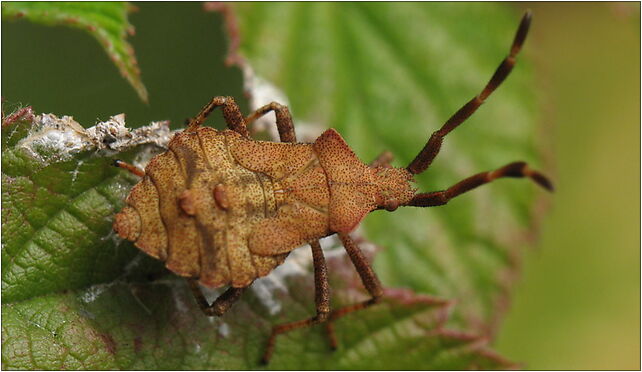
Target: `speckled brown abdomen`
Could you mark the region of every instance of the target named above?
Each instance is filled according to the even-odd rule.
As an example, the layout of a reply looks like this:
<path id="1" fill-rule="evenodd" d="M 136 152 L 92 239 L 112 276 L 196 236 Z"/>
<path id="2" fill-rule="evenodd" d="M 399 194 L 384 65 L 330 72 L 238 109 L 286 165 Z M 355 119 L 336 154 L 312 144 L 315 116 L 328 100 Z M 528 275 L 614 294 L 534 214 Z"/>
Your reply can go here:
<path id="1" fill-rule="evenodd" d="M 310 145 L 263 142 L 249 140 L 232 131 L 217 131 L 211 128 L 200 128 L 195 131 L 178 133 L 170 142 L 168 151 L 153 158 L 145 169 L 145 176 L 132 190 L 127 199 L 127 206 L 115 217 L 114 228 L 121 237 L 133 241 L 137 247 L 152 256 L 164 261 L 170 270 L 184 277 L 197 278 L 202 285 L 214 288 L 226 285 L 245 287 L 258 277 L 265 276 L 285 259 L 288 252 L 312 238 L 327 235 L 327 205 L 329 199 L 325 175 Z M 268 250 L 261 252 L 263 244 L 295 245 L 277 255 Z M 310 218 L 318 223 L 310 225 Z M 262 246 L 253 249 L 252 245 Z"/>

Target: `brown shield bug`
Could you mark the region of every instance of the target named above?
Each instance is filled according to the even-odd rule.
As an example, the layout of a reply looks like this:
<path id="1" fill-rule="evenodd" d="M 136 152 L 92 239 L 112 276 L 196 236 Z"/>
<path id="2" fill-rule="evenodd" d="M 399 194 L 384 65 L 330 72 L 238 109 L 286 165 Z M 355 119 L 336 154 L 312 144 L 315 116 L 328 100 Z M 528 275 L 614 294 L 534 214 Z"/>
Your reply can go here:
<path id="1" fill-rule="evenodd" d="M 528 11 L 522 19 L 508 56 L 503 60 L 484 89 L 461 108 L 438 130 L 432 134 L 424 147 L 406 168 L 390 167 L 390 156 L 381 156 L 368 166 L 360 161 L 338 132 L 330 128 L 312 143 L 297 143 L 289 108 L 273 102 L 244 117 L 232 97 L 215 97 L 170 141 L 167 151 L 153 158 L 143 171 L 118 160 L 116 165 L 129 170 L 143 178 L 129 193 L 126 207 L 115 216 L 114 228 L 121 237 L 133 241 L 138 248 L 157 259 L 163 260 L 171 271 L 188 279 L 198 304 L 207 316 L 222 316 L 255 279 L 267 275 L 284 261 L 289 252 L 304 244 L 309 244 L 312 250 L 316 293 L 316 316 L 274 327 L 263 357 L 264 363 L 270 360 L 277 335 L 299 328 L 327 321 L 332 346 L 337 347 L 330 322 L 345 315 L 379 302 L 383 293 L 380 282 L 349 234 L 369 212 L 379 209 L 391 211 L 403 206 L 428 207 L 443 205 L 458 195 L 502 177 L 527 177 L 548 190 L 553 190 L 550 180 L 523 162 L 514 162 L 494 170 L 473 175 L 444 190 L 431 192 L 417 192 L 413 187 L 413 177 L 425 171 L 439 152 L 444 137 L 471 116 L 509 74 L 528 32 L 531 15 Z M 335 310 L 330 309 L 326 262 L 318 239 L 337 233 L 372 299 Z M 250 138 L 247 125 L 270 111 L 274 111 L 281 143 L 257 141 Z M 228 129 L 222 131 L 200 126 L 216 107 L 221 107 Z M 199 284 L 209 288 L 230 287 L 210 305 L 200 291 Z"/>

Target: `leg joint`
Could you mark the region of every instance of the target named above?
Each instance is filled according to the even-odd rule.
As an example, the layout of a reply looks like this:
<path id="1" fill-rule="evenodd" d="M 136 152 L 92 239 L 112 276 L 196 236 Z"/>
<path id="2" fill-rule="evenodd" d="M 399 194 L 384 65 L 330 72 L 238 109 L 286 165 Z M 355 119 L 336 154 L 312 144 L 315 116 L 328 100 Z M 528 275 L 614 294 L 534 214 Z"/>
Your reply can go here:
<path id="1" fill-rule="evenodd" d="M 373 297 L 368 301 L 368 305 L 372 305 L 377 304 L 381 302 L 383 298 L 383 293 L 380 292 L 372 295 Z"/>
<path id="2" fill-rule="evenodd" d="M 271 101 L 267 106 L 275 111 L 280 110 L 287 107 L 275 101 Z"/>
<path id="3" fill-rule="evenodd" d="M 225 314 L 226 310 L 226 309 L 220 306 L 215 305 L 217 304 L 212 304 L 211 306 L 206 308 L 203 310 L 207 317 L 208 316 L 215 316 L 220 317 Z"/>
<path id="4" fill-rule="evenodd" d="M 321 311 L 317 312 L 317 314 L 314 319 L 314 323 L 322 323 L 328 320 L 330 316 L 331 312 L 326 310 L 327 311 Z"/>

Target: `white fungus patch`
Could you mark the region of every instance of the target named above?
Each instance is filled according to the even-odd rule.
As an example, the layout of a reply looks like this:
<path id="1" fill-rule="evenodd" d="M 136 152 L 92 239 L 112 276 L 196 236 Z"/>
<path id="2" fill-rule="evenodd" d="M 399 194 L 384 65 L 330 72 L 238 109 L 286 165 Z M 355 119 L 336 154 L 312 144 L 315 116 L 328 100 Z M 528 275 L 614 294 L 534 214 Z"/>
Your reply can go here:
<path id="1" fill-rule="evenodd" d="M 120 152 L 141 144 L 153 144 L 159 147 L 166 148 L 172 134 L 170 130 L 168 121 L 160 121 L 152 122 L 148 125 L 132 130 L 125 125 L 125 114 L 119 114 L 111 117 L 108 121 L 99 123 L 94 126 L 87 129 L 86 131 L 91 137 L 98 149 L 111 150 Z"/>
<path id="2" fill-rule="evenodd" d="M 169 288 L 171 296 L 174 302 L 174 306 L 177 311 L 181 313 L 188 313 L 190 309 L 186 302 L 184 296 L 187 290 L 189 291 L 184 281 L 178 281 L 169 279 L 171 280 L 158 280 L 153 284 L 159 284 L 167 286 Z"/>
<path id="3" fill-rule="evenodd" d="M 28 134 L 15 145 L 19 148 L 24 148 L 45 165 L 53 163 L 72 159 L 73 155 L 85 151 L 103 151 L 108 155 L 129 149 L 135 146 L 143 144 L 151 144 L 165 148 L 171 137 L 168 122 L 153 122 L 146 126 L 133 130 L 126 127 L 124 114 L 115 115 L 105 122 L 101 122 L 92 127 L 85 129 L 70 116 L 64 116 L 60 118 L 52 114 L 42 114 L 35 117 Z M 77 176 L 80 163 L 72 177 Z"/>
<path id="4" fill-rule="evenodd" d="M 190 310 L 189 309 L 187 305 L 183 300 L 183 298 L 180 293 L 176 293 L 172 288 L 172 296 L 174 300 L 176 309 L 180 312 L 182 313 L 186 313 Z"/>
<path id="5" fill-rule="evenodd" d="M 86 318 L 94 320 L 95 318 L 96 320 L 96 315 L 93 313 L 82 308 L 79 308 L 78 311 L 79 315 Z"/>
<path id="6" fill-rule="evenodd" d="M 346 253 L 342 246 L 341 242 L 337 235 L 333 235 L 320 240 L 320 244 L 324 252 L 324 255 L 326 259 L 345 255 Z"/>
<path id="7" fill-rule="evenodd" d="M 284 264 L 280 265 L 267 276 L 256 280 L 251 287 L 251 289 L 262 304 L 266 308 L 270 315 L 276 315 L 281 311 L 282 305 L 275 295 L 277 291 L 284 293 L 288 292 L 286 279 L 290 277 L 305 276 L 309 274 L 312 261 L 310 249 L 300 248 L 294 250 L 288 257 Z"/>
<path id="8" fill-rule="evenodd" d="M 65 116 L 59 118 L 52 114 L 43 114 L 35 117 L 29 132 L 27 136 L 19 141 L 16 146 L 24 148 L 31 152 L 33 156 L 44 162 L 48 160 L 57 161 L 62 161 L 70 159 L 73 154 L 86 150 L 91 149 L 94 145 L 84 128 L 69 116 Z"/>
<path id="9" fill-rule="evenodd" d="M 262 304 L 267 310 L 270 315 L 274 315 L 280 312 L 282 308 L 280 301 L 278 301 L 274 295 L 275 290 L 284 291 L 288 290 L 283 286 L 282 281 L 273 279 L 274 271 L 267 277 L 258 279 L 252 284 L 251 289 Z"/>
<path id="10" fill-rule="evenodd" d="M 80 167 L 84 164 L 84 160 L 80 160 L 76 165 L 75 169 L 72 172 L 72 184 L 75 183 L 76 179 L 77 179 Z"/>
<path id="11" fill-rule="evenodd" d="M 224 291 L 225 288 L 211 288 L 203 286 L 199 284 L 199 286 L 201 290 L 201 292 L 209 303 L 213 303 Z"/>
<path id="12" fill-rule="evenodd" d="M 226 338 L 230 335 L 231 331 L 231 330 L 228 324 L 222 321 L 218 328 L 218 332 L 222 337 Z"/>
<path id="13" fill-rule="evenodd" d="M 93 302 L 103 293 L 109 289 L 114 283 L 108 283 L 106 284 L 97 284 L 90 287 L 80 294 L 80 298 L 84 303 L 88 304 Z"/>

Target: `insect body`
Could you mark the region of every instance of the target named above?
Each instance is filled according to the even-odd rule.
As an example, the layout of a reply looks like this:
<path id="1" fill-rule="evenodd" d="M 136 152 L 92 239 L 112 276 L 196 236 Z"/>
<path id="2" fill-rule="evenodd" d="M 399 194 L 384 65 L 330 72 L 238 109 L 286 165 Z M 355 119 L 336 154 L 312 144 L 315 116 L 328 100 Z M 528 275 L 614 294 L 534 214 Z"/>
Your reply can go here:
<path id="1" fill-rule="evenodd" d="M 283 262 L 289 252 L 306 243 L 311 247 L 314 261 L 317 315 L 311 318 L 274 327 L 263 358 L 266 363 L 270 359 L 278 334 L 328 320 L 331 345 L 336 347 L 331 321 L 378 302 L 383 294 L 381 284 L 349 234 L 368 213 L 376 209 L 394 210 L 402 206 L 428 207 L 446 204 L 450 199 L 500 177 L 527 177 L 551 191 L 553 187 L 546 177 L 521 162 L 514 162 L 493 171 L 476 174 L 444 190 L 423 193 L 413 189 L 413 176 L 425 171 L 439 152 L 444 137 L 472 114 L 509 74 L 528 31 L 530 12 L 523 17 L 510 51 L 485 88 L 452 116 L 440 129 L 433 133 L 425 146 L 406 168 L 391 168 L 389 158 L 382 156 L 369 165 L 362 163 L 337 132 L 330 128 L 311 144 L 297 143 L 288 107 L 272 102 L 245 118 L 231 97 L 214 97 L 186 127 L 171 140 L 166 152 L 153 158 L 144 172 L 122 162 L 116 164 L 143 177 L 127 197 L 127 206 L 115 217 L 114 228 L 121 237 L 135 242 L 136 246 L 153 257 L 163 260 L 171 271 L 188 279 L 199 306 L 208 315 L 223 315 L 256 278 L 266 275 Z M 326 265 L 318 239 L 337 233 L 371 297 L 368 301 L 331 311 Z M 271 111 L 275 111 L 281 143 L 255 141 L 250 138 L 246 125 Z M 201 126 L 207 116 L 220 106 L 229 129 L 221 131 Z M 213 288 L 229 285 L 229 289 L 210 305 L 200 291 L 198 284 Z"/>
<path id="2" fill-rule="evenodd" d="M 256 278 L 266 275 L 284 260 L 287 253 L 303 244 L 337 232 L 346 233 L 352 231 L 366 214 L 379 206 L 408 201 L 415 195 L 410 184 L 411 174 L 404 169 L 381 167 L 371 168 L 361 163 L 336 131 L 329 129 L 312 144 L 277 143 L 254 141 L 230 130 L 220 131 L 211 128 L 202 127 L 177 134 L 169 144 L 169 150 L 153 159 L 147 167 L 143 179 L 132 190 L 127 200 L 128 205 L 116 217 L 114 227 L 119 234 L 153 257 L 163 260 L 169 269 L 182 276 L 197 278 L 202 285 L 214 288 L 229 285 L 239 288 L 248 286 Z"/>

